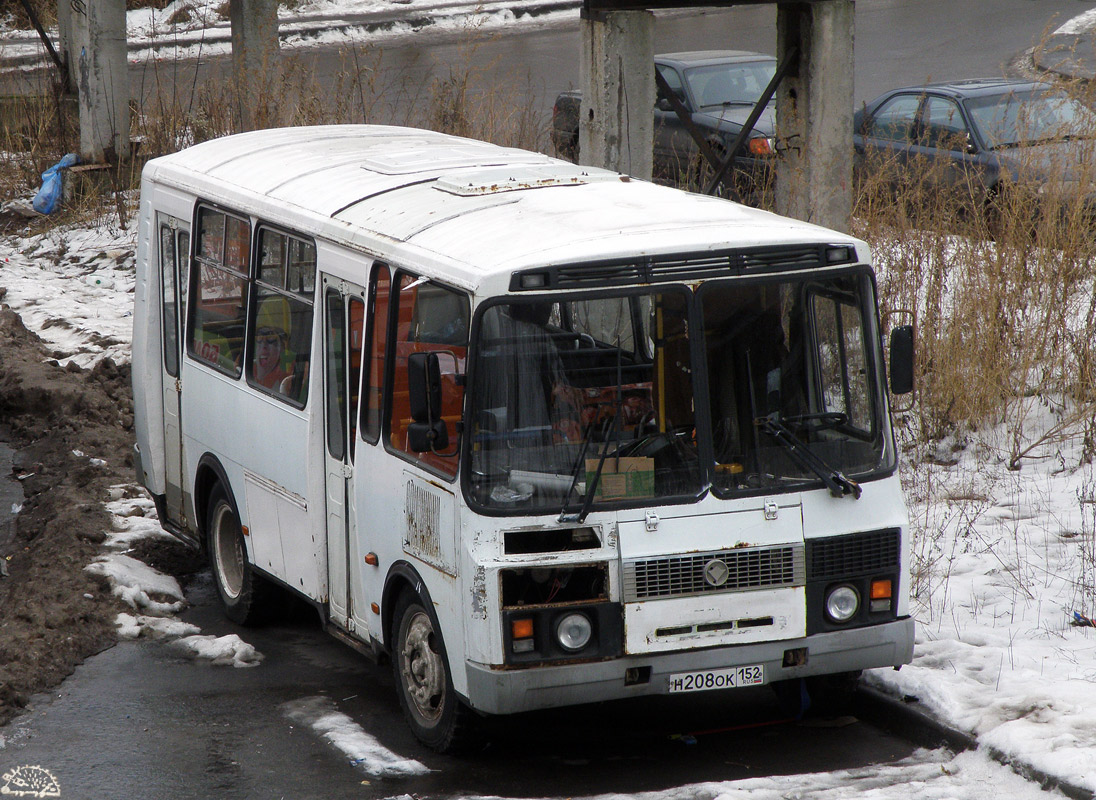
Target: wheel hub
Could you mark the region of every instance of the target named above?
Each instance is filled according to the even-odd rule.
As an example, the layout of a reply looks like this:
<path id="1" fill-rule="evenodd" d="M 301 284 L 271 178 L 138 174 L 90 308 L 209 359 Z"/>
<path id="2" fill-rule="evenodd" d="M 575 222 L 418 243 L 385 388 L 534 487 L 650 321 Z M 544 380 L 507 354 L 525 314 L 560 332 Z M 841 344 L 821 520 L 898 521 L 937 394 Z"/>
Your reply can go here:
<path id="1" fill-rule="evenodd" d="M 435 649 L 433 629 L 428 616 L 421 611 L 413 616 L 408 625 L 402 649 L 401 668 L 407 695 L 417 715 L 427 721 L 436 721 L 442 711 L 445 689 L 445 672 L 440 653 Z"/>

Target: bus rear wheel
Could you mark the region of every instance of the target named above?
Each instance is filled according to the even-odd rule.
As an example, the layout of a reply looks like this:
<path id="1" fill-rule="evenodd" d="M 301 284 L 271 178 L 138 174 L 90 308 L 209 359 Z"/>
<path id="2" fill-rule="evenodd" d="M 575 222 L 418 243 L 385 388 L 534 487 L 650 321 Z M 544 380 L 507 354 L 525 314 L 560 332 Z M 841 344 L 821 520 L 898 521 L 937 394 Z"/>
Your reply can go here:
<path id="1" fill-rule="evenodd" d="M 465 752 L 478 746 L 479 738 L 474 714 L 455 694 L 440 633 L 436 621 L 416 595 L 405 591 L 398 600 L 394 616 L 396 626 L 392 662 L 400 703 L 409 726 L 418 740 L 435 751 L 444 753 Z"/>
<path id="2" fill-rule="evenodd" d="M 269 585 L 256 574 L 247 558 L 246 549 L 234 502 L 224 488 L 219 483 L 211 492 L 207 507 L 207 542 L 213 577 L 227 617 L 238 624 L 247 625 L 259 622 L 267 606 Z"/>

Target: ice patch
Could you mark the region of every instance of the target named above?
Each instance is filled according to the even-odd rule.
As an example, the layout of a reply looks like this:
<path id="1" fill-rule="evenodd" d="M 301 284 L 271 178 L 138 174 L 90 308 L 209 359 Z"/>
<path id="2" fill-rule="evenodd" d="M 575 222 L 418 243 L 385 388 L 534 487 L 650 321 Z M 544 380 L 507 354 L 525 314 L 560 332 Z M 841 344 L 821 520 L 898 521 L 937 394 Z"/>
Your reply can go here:
<path id="1" fill-rule="evenodd" d="M 213 665 L 231 665 L 238 668 L 258 666 L 263 658 L 262 654 L 235 634 L 218 637 L 207 635 L 190 635 L 172 642 L 172 646 L 183 651 L 192 657 L 209 660 Z"/>
<path id="2" fill-rule="evenodd" d="M 334 704 L 328 697 L 313 696 L 282 704 L 282 710 L 292 721 L 309 726 L 347 756 L 352 764 L 358 766 L 371 776 L 384 777 L 419 775 L 431 772 L 426 766 L 415 760 L 402 757 L 388 750 L 349 717 L 335 709 Z"/>
<path id="3" fill-rule="evenodd" d="M 118 627 L 118 636 L 123 639 L 135 639 L 142 636 L 154 639 L 174 639 L 200 633 L 200 627 L 175 619 L 142 615 L 135 616 L 125 613 L 119 613 L 115 621 Z"/>
<path id="4" fill-rule="evenodd" d="M 107 554 L 96 558 L 94 562 L 85 567 L 88 572 L 105 576 L 110 582 L 113 594 L 121 599 L 133 608 L 154 616 L 166 616 L 180 612 L 186 605 L 181 587 L 175 578 L 163 574 L 137 559 L 121 554 Z"/>

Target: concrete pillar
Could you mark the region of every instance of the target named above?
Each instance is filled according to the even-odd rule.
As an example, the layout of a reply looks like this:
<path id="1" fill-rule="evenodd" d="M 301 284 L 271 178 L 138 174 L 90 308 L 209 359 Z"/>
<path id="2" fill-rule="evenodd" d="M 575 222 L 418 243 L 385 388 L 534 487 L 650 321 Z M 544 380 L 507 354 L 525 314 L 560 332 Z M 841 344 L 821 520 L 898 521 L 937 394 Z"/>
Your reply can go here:
<path id="1" fill-rule="evenodd" d="M 278 122 L 271 119 L 268 112 L 278 104 L 271 103 L 270 91 L 276 88 L 276 73 L 279 50 L 277 0 L 230 0 L 230 13 L 233 73 L 238 105 L 237 126 L 240 131 L 268 127 Z"/>
<path id="2" fill-rule="evenodd" d="M 779 2 L 777 16 L 777 58 L 784 58 L 792 46 L 798 50 L 797 60 L 776 92 L 776 139 L 780 152 L 777 164 L 775 202 L 779 213 L 843 231 L 848 229 L 852 203 L 852 155 L 854 0 L 817 0 L 813 2 Z"/>
<path id="3" fill-rule="evenodd" d="M 653 110 L 656 95 L 653 64 L 654 48 L 654 25 L 652 12 L 642 11 L 597 11 L 585 13 L 582 20 L 582 49 L 580 72 L 582 94 L 579 131 L 580 160 L 583 164 L 606 168 L 646 180 L 652 178 Z"/>
<path id="4" fill-rule="evenodd" d="M 66 73 L 61 91 L 67 92 L 74 91 L 76 84 L 76 77 L 74 73 L 74 65 L 76 61 L 76 53 L 74 49 L 72 20 L 73 10 L 71 0 L 58 0 L 57 7 L 59 53 L 66 67 Z"/>
<path id="5" fill-rule="evenodd" d="M 68 21 L 72 44 L 72 62 L 78 96 L 80 131 L 80 155 L 84 161 L 93 163 L 116 162 L 130 157 L 130 123 L 125 0 L 96 0 L 92 2 L 72 3 Z"/>

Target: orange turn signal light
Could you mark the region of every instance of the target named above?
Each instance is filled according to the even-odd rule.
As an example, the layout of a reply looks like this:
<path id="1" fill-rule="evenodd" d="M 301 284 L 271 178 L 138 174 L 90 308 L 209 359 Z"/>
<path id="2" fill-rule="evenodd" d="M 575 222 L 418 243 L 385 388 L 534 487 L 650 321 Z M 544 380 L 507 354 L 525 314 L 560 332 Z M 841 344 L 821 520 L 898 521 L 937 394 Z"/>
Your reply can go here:
<path id="1" fill-rule="evenodd" d="M 880 599 L 889 599 L 892 595 L 892 582 L 888 579 L 876 579 L 871 582 L 870 595 L 871 599 L 875 600 Z"/>
<path id="2" fill-rule="evenodd" d="M 749 154 L 756 156 L 765 156 L 772 155 L 774 151 L 772 140 L 765 137 L 757 137 L 749 140 L 748 145 Z"/>
<path id="3" fill-rule="evenodd" d="M 379 564 L 379 560 L 376 554 L 371 551 L 364 556 L 364 560 L 367 565 L 376 566 Z"/>
<path id="4" fill-rule="evenodd" d="M 533 620 L 530 618 L 514 619 L 511 624 L 511 633 L 513 639 L 524 639 L 533 637 Z"/>

